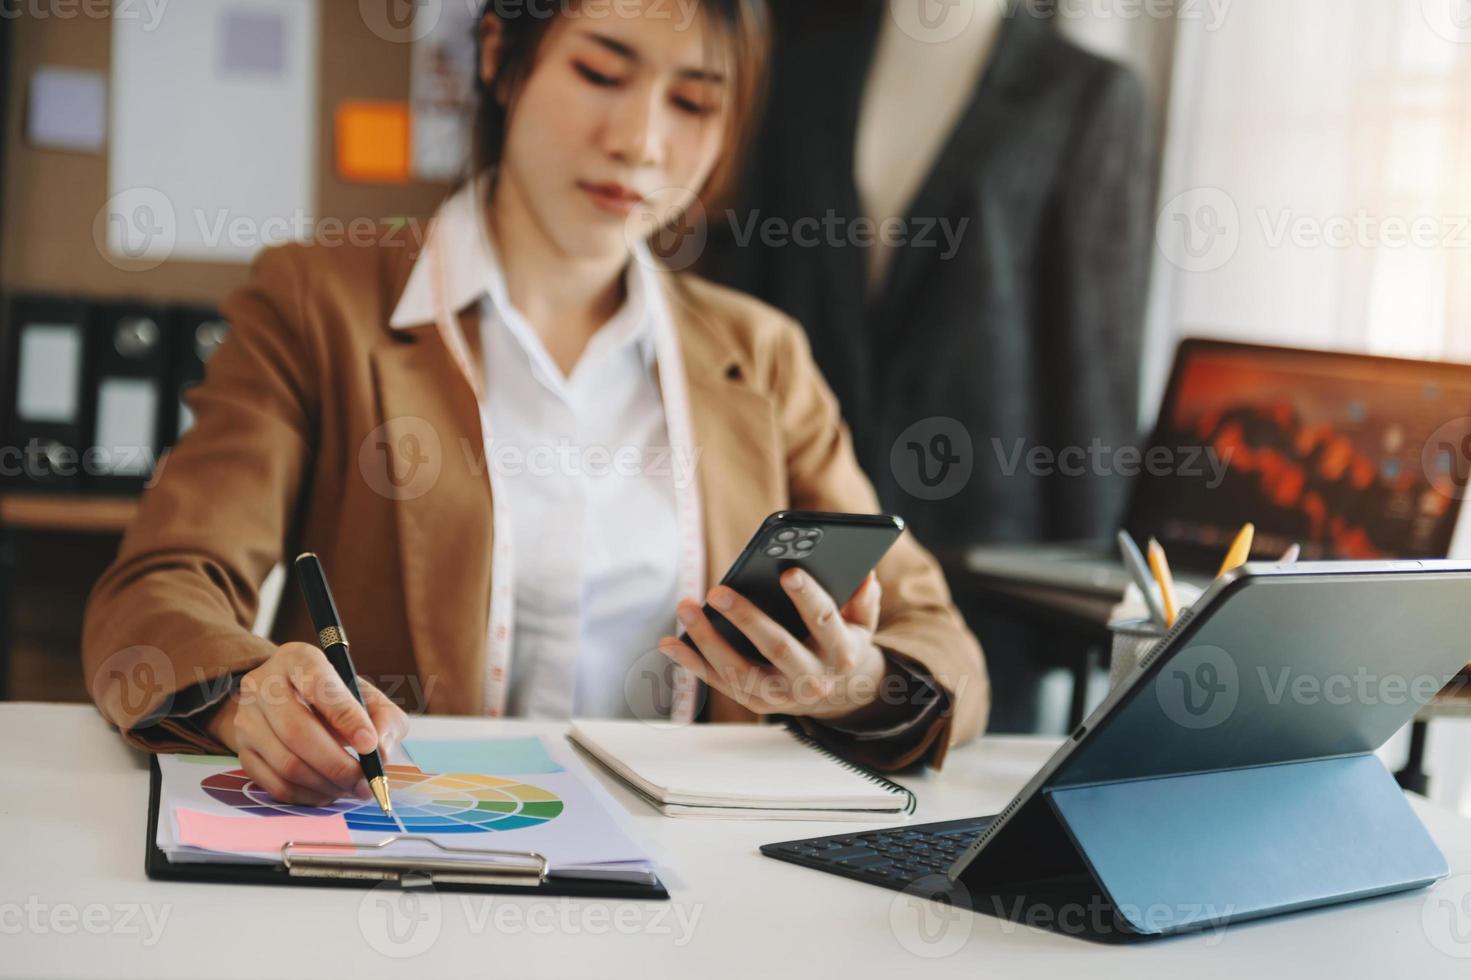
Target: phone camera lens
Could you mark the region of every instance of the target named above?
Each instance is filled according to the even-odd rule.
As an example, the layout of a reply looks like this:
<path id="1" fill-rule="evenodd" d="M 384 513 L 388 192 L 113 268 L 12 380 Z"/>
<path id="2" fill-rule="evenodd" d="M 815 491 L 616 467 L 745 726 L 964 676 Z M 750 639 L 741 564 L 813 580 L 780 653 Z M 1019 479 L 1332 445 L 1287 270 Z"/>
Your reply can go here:
<path id="1" fill-rule="evenodd" d="M 810 539 L 804 539 L 797 542 L 794 547 L 799 551 L 811 551 L 816 543 Z"/>
<path id="2" fill-rule="evenodd" d="M 778 544 L 769 547 L 766 552 L 767 555 L 773 557 L 781 557 L 785 555 L 786 551 L 784 547 Z"/>
<path id="3" fill-rule="evenodd" d="M 792 541 L 798 537 L 797 531 L 790 529 L 786 529 L 779 532 L 775 535 L 775 540 L 782 542 L 788 542 Z"/>

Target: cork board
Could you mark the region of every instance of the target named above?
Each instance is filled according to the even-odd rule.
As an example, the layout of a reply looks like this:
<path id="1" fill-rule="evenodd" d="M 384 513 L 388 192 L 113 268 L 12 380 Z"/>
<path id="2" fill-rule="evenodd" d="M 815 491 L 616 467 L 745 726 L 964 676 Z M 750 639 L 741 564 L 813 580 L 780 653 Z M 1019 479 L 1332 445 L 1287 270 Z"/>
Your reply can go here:
<path id="1" fill-rule="evenodd" d="M 216 303 L 247 279 L 248 265 L 169 261 L 149 270 L 122 270 L 108 261 L 94 244 L 93 223 L 109 197 L 107 157 L 37 149 L 24 140 L 25 102 L 32 73 L 43 64 L 109 71 L 112 26 L 106 18 L 74 16 L 66 18 L 17 18 L 13 23 L 11 76 L 6 115 L 3 228 L 0 232 L 0 288 L 6 292 L 41 291 L 92 297 Z M 379 37 L 363 20 L 357 3 L 326 0 L 320 4 L 317 183 L 317 212 L 320 219 L 428 217 L 450 188 L 447 184 L 415 182 L 397 185 L 354 184 L 340 180 L 335 171 L 333 129 L 336 106 L 345 100 L 404 100 L 409 94 L 411 45 Z"/>

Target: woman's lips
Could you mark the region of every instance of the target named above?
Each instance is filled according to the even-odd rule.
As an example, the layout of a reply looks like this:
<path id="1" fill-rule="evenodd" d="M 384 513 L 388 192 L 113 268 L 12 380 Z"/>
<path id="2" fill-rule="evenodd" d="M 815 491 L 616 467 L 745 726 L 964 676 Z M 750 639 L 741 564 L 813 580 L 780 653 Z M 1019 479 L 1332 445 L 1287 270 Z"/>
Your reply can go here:
<path id="1" fill-rule="evenodd" d="M 601 210 L 620 217 L 627 217 L 643 200 L 643 195 L 623 185 L 615 183 L 598 183 L 582 181 L 577 185 L 592 201 Z"/>

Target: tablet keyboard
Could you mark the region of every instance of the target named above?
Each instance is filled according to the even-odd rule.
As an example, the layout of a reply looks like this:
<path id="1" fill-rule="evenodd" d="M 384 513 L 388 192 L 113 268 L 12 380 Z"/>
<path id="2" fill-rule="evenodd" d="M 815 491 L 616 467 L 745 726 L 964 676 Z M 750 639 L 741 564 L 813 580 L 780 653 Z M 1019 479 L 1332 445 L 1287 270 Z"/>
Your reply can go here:
<path id="1" fill-rule="evenodd" d="M 901 889 L 928 876 L 947 873 L 960 853 L 993 821 L 995 817 L 976 817 L 957 820 L 910 826 L 898 826 L 877 831 L 837 835 L 763 845 L 760 849 L 767 856 L 894 889 Z"/>

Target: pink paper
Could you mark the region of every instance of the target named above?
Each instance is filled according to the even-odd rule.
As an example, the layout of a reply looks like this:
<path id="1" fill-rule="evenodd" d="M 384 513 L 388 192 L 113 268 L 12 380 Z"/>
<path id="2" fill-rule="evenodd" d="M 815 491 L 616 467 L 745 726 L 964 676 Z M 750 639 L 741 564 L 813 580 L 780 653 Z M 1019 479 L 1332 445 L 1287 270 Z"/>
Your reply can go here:
<path id="1" fill-rule="evenodd" d="M 344 816 L 340 814 L 325 816 L 224 816 L 178 807 L 175 811 L 180 842 L 187 845 L 225 852 L 260 852 L 278 854 L 285 843 L 292 841 L 304 841 L 351 844 L 352 840 Z M 330 849 L 302 849 L 306 852 L 333 853 Z"/>

